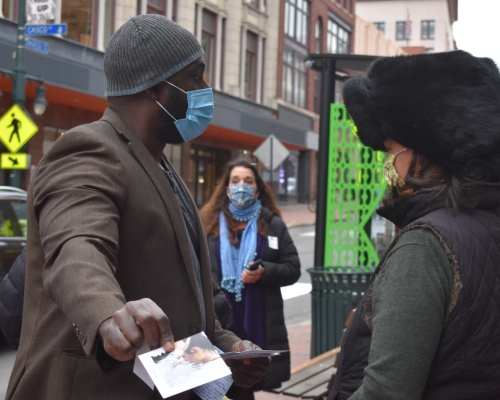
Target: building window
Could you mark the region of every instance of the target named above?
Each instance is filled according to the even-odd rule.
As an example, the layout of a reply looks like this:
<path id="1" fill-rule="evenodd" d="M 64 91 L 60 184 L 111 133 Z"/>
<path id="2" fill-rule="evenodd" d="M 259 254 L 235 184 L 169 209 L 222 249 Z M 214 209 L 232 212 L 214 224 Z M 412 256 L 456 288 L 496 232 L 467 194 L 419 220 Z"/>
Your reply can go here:
<path id="1" fill-rule="evenodd" d="M 323 30 L 322 21 L 320 17 L 316 22 L 315 29 L 315 52 L 317 53 L 321 53 L 322 51 L 322 42 Z"/>
<path id="2" fill-rule="evenodd" d="M 93 25 L 94 21 L 97 21 L 97 15 L 94 15 L 93 0 L 62 0 L 61 17 L 61 22 L 67 23 L 67 33 L 64 38 L 75 40 L 86 46 L 92 46 L 93 42 Z"/>
<path id="3" fill-rule="evenodd" d="M 258 9 L 260 4 L 259 0 L 244 0 L 245 3 Z"/>
<path id="4" fill-rule="evenodd" d="M 288 102 L 296 105 L 305 109 L 306 101 L 306 79 L 305 58 L 291 50 L 285 48 L 283 63 L 283 99 Z"/>
<path id="5" fill-rule="evenodd" d="M 245 64 L 244 87 L 244 97 L 249 100 L 256 101 L 256 88 L 257 66 L 258 37 L 257 35 L 247 30 L 246 37 L 246 51 Z"/>
<path id="6" fill-rule="evenodd" d="M 434 48 L 426 48 L 426 53 L 434 53 Z"/>
<path id="7" fill-rule="evenodd" d="M 2 6 L 1 10 L 3 18 L 14 20 L 18 18 L 14 16 L 14 0 L 3 0 L 2 2 Z"/>
<path id="8" fill-rule="evenodd" d="M 350 33 L 330 18 L 328 22 L 327 43 L 327 50 L 329 53 L 348 54 L 350 51 Z"/>
<path id="9" fill-rule="evenodd" d="M 108 43 L 113 33 L 114 29 L 114 23 L 115 15 L 114 11 L 116 7 L 116 3 L 115 0 L 104 0 L 104 20 L 102 36 L 102 43 L 98 43 L 98 49 L 104 50 Z"/>
<path id="10" fill-rule="evenodd" d="M 400 21 L 396 22 L 396 40 L 410 40 L 411 38 L 411 21 Z"/>
<path id="11" fill-rule="evenodd" d="M 373 25 L 375 28 L 385 34 L 385 22 L 374 22 Z"/>
<path id="12" fill-rule="evenodd" d="M 214 84 L 215 63 L 216 53 L 216 41 L 217 19 L 217 15 L 205 9 L 203 9 L 202 16 L 202 34 L 201 43 L 205 52 L 204 56 L 205 64 L 204 80 L 212 87 Z"/>
<path id="13" fill-rule="evenodd" d="M 308 14 L 309 16 L 309 2 L 306 0 L 286 0 L 285 5 L 285 16 L 284 22 L 285 34 L 306 47 L 308 41 L 309 21 Z"/>
<path id="14" fill-rule="evenodd" d="M 147 3 L 147 14 L 157 14 L 166 16 L 167 8 L 166 0 L 148 0 Z"/>
<path id="15" fill-rule="evenodd" d="M 177 0 L 137 0 L 137 15 L 144 14 L 156 14 L 163 15 L 172 20 L 175 21 L 177 20 L 176 15 L 177 4 Z"/>
<path id="16" fill-rule="evenodd" d="M 421 39 L 434 39 L 435 37 L 435 21 L 433 20 L 428 20 L 426 21 L 421 21 Z"/>

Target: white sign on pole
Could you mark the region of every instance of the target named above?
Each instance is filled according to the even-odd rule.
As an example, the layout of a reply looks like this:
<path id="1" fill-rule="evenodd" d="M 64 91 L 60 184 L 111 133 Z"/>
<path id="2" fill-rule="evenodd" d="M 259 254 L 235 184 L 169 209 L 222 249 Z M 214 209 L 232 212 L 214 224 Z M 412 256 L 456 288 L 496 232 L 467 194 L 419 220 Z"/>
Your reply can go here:
<path id="1" fill-rule="evenodd" d="M 287 158 L 290 153 L 288 149 L 272 134 L 254 151 L 255 156 L 259 159 L 266 168 L 273 171 L 277 167 Z"/>
<path id="2" fill-rule="evenodd" d="M 56 5 L 53 0 L 28 0 L 27 15 L 27 21 L 51 20 L 55 19 L 55 11 Z"/>

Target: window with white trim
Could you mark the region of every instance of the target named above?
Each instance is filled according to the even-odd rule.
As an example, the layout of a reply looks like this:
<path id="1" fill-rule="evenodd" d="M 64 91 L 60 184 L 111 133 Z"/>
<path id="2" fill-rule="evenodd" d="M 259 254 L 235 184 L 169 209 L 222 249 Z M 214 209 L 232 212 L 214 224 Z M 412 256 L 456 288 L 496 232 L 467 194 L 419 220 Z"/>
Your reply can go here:
<path id="1" fill-rule="evenodd" d="M 350 39 L 351 35 L 350 32 L 341 26 L 332 19 L 331 18 L 328 20 L 327 43 L 327 50 L 329 53 L 346 54 L 350 53 Z"/>
<path id="2" fill-rule="evenodd" d="M 305 0 L 286 0 L 285 3 L 284 28 L 285 34 L 299 43 L 305 46 L 308 44 L 309 20 L 309 1 Z"/>
<path id="3" fill-rule="evenodd" d="M 305 64 L 305 58 L 299 54 L 290 49 L 285 48 L 283 56 L 283 66 L 282 89 L 282 99 L 305 109 L 306 103 L 306 77 L 307 79 Z"/>

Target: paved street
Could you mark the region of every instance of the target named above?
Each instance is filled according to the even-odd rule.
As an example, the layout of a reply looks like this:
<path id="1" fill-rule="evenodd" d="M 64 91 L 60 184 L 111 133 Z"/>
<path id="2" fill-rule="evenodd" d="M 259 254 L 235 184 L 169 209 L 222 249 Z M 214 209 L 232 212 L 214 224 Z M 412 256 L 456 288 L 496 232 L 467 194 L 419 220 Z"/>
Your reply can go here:
<path id="1" fill-rule="evenodd" d="M 289 329 L 289 337 L 292 347 L 292 367 L 300 364 L 306 361 L 309 357 L 310 323 L 310 278 L 305 269 L 312 267 L 314 255 L 314 225 L 298 226 L 290 228 L 290 233 L 297 247 L 301 261 L 302 267 L 302 274 L 298 284 L 283 289 L 283 293 L 285 300 L 285 317 L 286 323 Z M 15 358 L 15 351 L 9 348 L 2 337 L 0 344 L 0 399 L 4 398 L 10 374 Z M 261 396 L 275 396 L 271 394 L 266 395 L 262 394 Z"/>

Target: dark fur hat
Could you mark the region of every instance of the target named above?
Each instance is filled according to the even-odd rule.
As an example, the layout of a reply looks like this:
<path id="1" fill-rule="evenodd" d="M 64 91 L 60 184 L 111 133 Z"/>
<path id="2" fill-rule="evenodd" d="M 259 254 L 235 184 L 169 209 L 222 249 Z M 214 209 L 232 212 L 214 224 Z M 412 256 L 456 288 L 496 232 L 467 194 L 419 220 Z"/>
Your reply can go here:
<path id="1" fill-rule="evenodd" d="M 487 58 L 477 58 L 464 51 L 383 58 L 374 62 L 368 72 L 368 79 L 358 77 L 348 80 L 344 87 L 344 99 L 347 109 L 357 126 L 360 140 L 366 145 L 377 150 L 385 150 L 383 141 L 390 138 L 414 150 L 457 176 L 478 180 L 500 181 L 500 74 L 498 68 L 492 60 Z"/>

